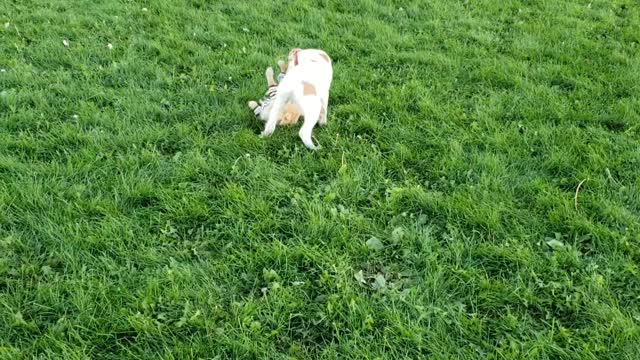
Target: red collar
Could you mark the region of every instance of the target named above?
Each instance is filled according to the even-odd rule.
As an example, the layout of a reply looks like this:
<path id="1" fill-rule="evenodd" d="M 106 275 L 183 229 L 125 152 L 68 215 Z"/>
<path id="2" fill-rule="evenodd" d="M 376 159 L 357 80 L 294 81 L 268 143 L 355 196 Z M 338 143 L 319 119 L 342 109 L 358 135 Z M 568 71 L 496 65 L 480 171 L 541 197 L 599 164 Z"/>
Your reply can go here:
<path id="1" fill-rule="evenodd" d="M 295 51 L 294 54 L 294 66 L 297 66 L 299 64 L 298 55 L 298 51 Z"/>

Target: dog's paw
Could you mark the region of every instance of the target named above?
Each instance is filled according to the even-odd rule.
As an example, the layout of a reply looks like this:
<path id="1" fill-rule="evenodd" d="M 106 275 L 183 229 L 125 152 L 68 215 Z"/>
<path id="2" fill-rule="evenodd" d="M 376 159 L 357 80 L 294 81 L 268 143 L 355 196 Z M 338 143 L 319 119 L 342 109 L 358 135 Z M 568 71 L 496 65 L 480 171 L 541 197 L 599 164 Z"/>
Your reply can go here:
<path id="1" fill-rule="evenodd" d="M 313 140 L 310 138 L 304 136 L 300 136 L 303 143 L 305 147 L 311 150 L 313 150 L 315 151 L 320 149 L 322 147 L 318 144 L 319 145 L 314 144 Z"/>
<path id="2" fill-rule="evenodd" d="M 254 109 L 258 107 L 258 103 L 255 101 L 249 101 L 247 105 L 248 105 L 249 108 L 253 110 Z"/>
<path id="3" fill-rule="evenodd" d="M 266 128 L 261 132 L 260 136 L 261 138 L 265 138 L 270 137 L 273 133 L 275 129 L 276 128 Z"/>
<path id="4" fill-rule="evenodd" d="M 308 150 L 316 151 L 320 150 L 322 148 L 321 145 L 308 144 L 304 144 L 306 148 L 310 149 Z"/>

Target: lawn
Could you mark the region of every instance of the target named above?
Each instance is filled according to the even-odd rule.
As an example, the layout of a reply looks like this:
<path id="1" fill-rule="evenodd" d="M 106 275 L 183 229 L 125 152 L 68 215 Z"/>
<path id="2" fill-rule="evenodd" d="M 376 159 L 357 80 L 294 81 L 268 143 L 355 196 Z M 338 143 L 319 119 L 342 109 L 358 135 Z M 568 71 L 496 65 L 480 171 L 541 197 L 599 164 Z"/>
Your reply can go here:
<path id="1" fill-rule="evenodd" d="M 313 1 L 153 0 L 5 0 L 0 3 L 0 358 L 125 359 L 255 358 L 292 359 L 398 358 L 469 359 L 640 359 L 640 4 L 637 0 Z M 265 92 L 264 70 L 294 47 L 323 48 L 335 61 L 328 126 L 313 132 L 322 150 L 309 152 L 297 138 L 297 128 L 279 128 L 268 140 L 257 137 L 263 126 L 245 105 Z"/>

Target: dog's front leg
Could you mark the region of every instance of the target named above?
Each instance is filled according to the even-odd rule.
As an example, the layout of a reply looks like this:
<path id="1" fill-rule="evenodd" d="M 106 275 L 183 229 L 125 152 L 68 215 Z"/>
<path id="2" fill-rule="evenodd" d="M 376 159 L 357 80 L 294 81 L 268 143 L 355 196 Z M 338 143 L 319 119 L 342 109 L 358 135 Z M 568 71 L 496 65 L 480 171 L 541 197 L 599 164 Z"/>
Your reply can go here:
<path id="1" fill-rule="evenodd" d="M 285 101 L 285 98 L 282 96 L 276 96 L 270 112 L 269 117 L 267 121 L 264 129 L 262 133 L 261 132 L 261 137 L 267 137 L 271 135 L 274 131 L 279 120 L 282 114 L 283 109 Z"/>

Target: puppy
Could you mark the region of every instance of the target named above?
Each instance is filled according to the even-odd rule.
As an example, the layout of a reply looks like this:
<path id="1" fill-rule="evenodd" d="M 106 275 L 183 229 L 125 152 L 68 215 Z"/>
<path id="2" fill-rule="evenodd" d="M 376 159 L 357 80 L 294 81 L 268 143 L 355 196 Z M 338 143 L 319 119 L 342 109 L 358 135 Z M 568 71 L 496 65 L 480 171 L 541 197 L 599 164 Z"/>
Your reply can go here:
<path id="1" fill-rule="evenodd" d="M 329 92 L 333 77 L 332 61 L 324 51 L 316 49 L 294 49 L 289 52 L 286 74 L 279 84 L 273 103 L 270 109 L 268 119 L 260 137 L 269 137 L 274 131 L 286 104 L 290 102 L 300 109 L 304 118 L 304 122 L 299 132 L 299 136 L 306 147 L 313 150 L 319 148 L 312 142 L 312 132 L 315 124 L 326 125 L 328 109 Z"/>
<path id="2" fill-rule="evenodd" d="M 269 113 L 274 99 L 277 93 L 277 86 L 278 84 L 274 78 L 273 68 L 269 67 L 266 71 L 265 74 L 267 82 L 267 90 L 264 97 L 258 101 L 249 101 L 248 104 L 249 108 L 254 112 L 255 116 L 265 122 L 268 120 Z M 298 110 L 295 105 L 291 103 L 287 103 L 284 107 L 283 116 L 278 120 L 278 125 L 292 125 L 297 123 L 301 114 Z M 284 61 L 277 61 L 280 68 L 280 73 L 278 76 L 278 82 L 282 81 L 285 75 L 287 66 Z"/>

